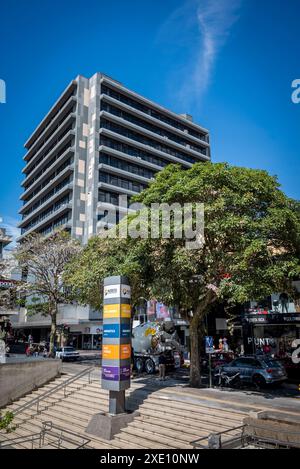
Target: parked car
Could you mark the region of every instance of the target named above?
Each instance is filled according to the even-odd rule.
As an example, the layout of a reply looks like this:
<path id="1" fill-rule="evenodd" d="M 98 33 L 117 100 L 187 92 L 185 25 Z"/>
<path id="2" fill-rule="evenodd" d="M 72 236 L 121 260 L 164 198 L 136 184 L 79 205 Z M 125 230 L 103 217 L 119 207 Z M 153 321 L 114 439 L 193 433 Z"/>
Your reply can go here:
<path id="1" fill-rule="evenodd" d="M 287 380 L 287 374 L 284 368 L 279 361 L 266 356 L 243 356 L 235 359 L 228 364 L 222 365 L 217 371 L 221 369 L 230 376 L 240 372 L 240 377 L 241 383 L 245 383 L 252 384 L 260 388 L 265 386 L 268 384 L 272 384 L 281 383 Z"/>
<path id="2" fill-rule="evenodd" d="M 211 368 L 213 369 L 218 368 L 218 369 L 222 366 L 232 362 L 232 361 L 234 357 L 233 352 L 216 352 L 212 354 L 211 355 Z M 209 371 L 209 357 L 207 353 L 202 359 L 201 362 L 202 371 L 207 372 Z"/>
<path id="3" fill-rule="evenodd" d="M 56 358 L 62 359 L 62 361 L 73 360 L 77 360 L 79 357 L 79 352 L 74 349 L 73 347 L 69 346 L 64 346 L 66 347 L 57 348 L 56 353 Z"/>

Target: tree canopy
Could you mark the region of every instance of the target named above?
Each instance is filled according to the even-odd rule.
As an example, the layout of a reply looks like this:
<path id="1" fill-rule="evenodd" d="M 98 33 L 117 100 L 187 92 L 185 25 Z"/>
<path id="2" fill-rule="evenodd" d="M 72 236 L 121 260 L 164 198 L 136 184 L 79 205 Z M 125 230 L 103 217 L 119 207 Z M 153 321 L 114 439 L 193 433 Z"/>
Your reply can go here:
<path id="1" fill-rule="evenodd" d="M 68 280 L 73 287 L 80 288 L 81 301 L 99 306 L 101 299 L 101 283 L 103 276 L 121 274 L 129 276 L 134 288 L 134 295 L 158 299 L 170 305 L 177 305 L 188 314 L 190 322 L 191 352 L 191 383 L 195 386 L 200 385 L 199 341 L 201 337 L 204 316 L 215 301 L 221 300 L 230 304 L 239 304 L 251 299 L 260 299 L 276 291 L 292 291 L 291 281 L 300 275 L 300 228 L 299 203 L 290 199 L 281 191 L 277 179 L 265 171 L 232 166 L 225 163 L 215 164 L 208 162 L 196 164 L 190 169 L 184 171 L 179 165 L 170 165 L 156 175 L 155 179 L 135 200 L 149 207 L 154 203 L 204 203 L 204 245 L 197 249 L 186 249 L 184 236 L 180 239 L 141 239 L 105 239 L 98 237 L 91 239 L 81 255 L 68 270 Z M 139 215 L 130 215 L 131 219 Z"/>

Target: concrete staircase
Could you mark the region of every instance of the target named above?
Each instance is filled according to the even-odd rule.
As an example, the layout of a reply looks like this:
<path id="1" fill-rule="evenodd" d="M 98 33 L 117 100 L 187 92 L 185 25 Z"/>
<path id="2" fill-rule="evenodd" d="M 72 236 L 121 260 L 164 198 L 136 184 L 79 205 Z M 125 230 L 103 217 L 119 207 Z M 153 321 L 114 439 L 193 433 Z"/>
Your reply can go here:
<path id="1" fill-rule="evenodd" d="M 172 394 L 172 387 L 159 387 L 133 381 L 131 389 L 127 391 L 128 401 L 128 408 L 139 410 L 139 416 L 119 433 L 110 441 L 105 440 L 86 434 L 85 429 L 94 414 L 108 409 L 108 392 L 101 389 L 98 378 L 90 383 L 84 377 L 68 385 L 66 397 L 63 389 L 57 391 L 40 403 L 40 411 L 38 415 L 35 407 L 27 408 L 15 417 L 14 424 L 17 428 L 11 433 L 7 434 L 2 431 L 0 435 L 0 441 L 9 440 L 40 432 L 43 421 L 50 421 L 55 425 L 89 439 L 88 448 L 119 449 L 192 449 L 191 442 L 196 439 L 203 437 L 207 438 L 210 433 L 228 430 L 228 438 L 238 434 L 236 430 L 229 430 L 241 425 L 246 413 L 239 410 L 220 409 L 211 403 L 193 403 L 185 399 L 186 392 L 183 387 Z M 22 405 L 67 379 L 70 375 L 66 374 L 61 377 L 24 397 L 6 407 L 3 411 L 9 410 L 13 411 Z M 32 442 L 12 443 L 12 448 L 31 448 Z M 46 437 L 43 448 L 49 447 L 50 442 Z M 63 446 L 72 448 L 66 441 Z"/>

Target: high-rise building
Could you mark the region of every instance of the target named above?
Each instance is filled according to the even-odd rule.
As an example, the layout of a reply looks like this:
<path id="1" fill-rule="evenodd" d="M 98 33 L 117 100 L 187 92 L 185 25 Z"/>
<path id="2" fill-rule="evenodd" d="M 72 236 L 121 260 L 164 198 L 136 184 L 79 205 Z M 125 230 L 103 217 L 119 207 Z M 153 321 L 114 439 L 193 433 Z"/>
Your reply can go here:
<path id="1" fill-rule="evenodd" d="M 101 73 L 97 73 L 89 79 L 80 75 L 71 82 L 25 143 L 26 149 L 22 199 L 23 205 L 20 211 L 22 216 L 20 242 L 28 234 L 34 231 L 47 235 L 58 227 L 64 227 L 83 243 L 99 231 L 108 204 L 118 205 L 118 194 L 125 194 L 129 197 L 142 191 L 157 172 L 170 163 L 179 163 L 187 169 L 195 162 L 210 160 L 209 134 L 206 129 L 194 123 L 189 115 L 178 115 L 124 87 L 121 83 Z"/>

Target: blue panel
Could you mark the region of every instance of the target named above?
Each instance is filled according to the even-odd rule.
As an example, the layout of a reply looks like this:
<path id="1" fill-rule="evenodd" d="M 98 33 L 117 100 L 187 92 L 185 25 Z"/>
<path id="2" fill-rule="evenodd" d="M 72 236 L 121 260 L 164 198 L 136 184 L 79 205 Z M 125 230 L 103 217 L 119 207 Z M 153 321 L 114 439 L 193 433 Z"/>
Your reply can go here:
<path id="1" fill-rule="evenodd" d="M 103 327 L 103 338 L 119 338 L 120 336 L 120 325 L 118 324 L 104 324 Z"/>

